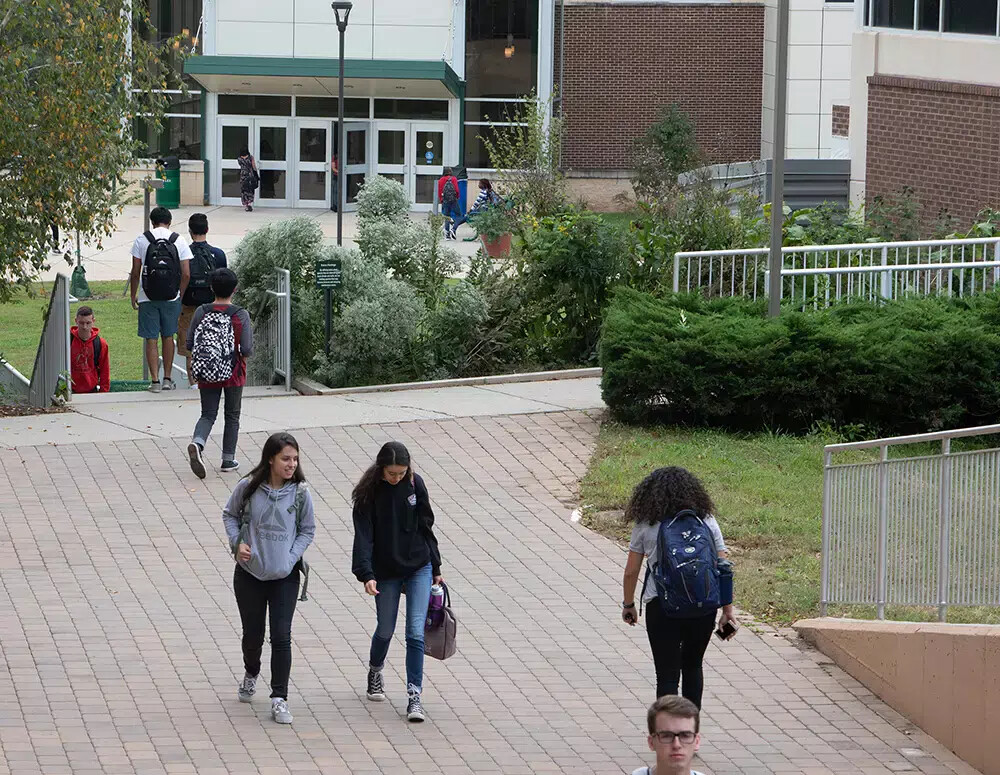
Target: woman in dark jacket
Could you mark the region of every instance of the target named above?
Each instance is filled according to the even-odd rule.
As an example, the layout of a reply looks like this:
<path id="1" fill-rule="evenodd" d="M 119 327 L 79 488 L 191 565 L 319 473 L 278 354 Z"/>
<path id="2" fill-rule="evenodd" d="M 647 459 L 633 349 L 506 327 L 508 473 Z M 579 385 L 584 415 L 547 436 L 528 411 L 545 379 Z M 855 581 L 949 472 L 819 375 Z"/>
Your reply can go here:
<path id="1" fill-rule="evenodd" d="M 425 717 L 421 701 L 424 655 L 424 625 L 430 599 L 431 584 L 442 584 L 440 552 L 433 530 L 434 516 L 423 479 L 412 471 L 408 449 L 400 442 L 388 442 L 381 448 L 374 463 L 363 475 L 353 491 L 355 537 L 353 549 L 352 571 L 376 602 L 377 626 L 371 644 L 367 690 L 368 700 L 380 702 L 385 699 L 382 671 L 395 628 L 401 593 L 406 590 L 406 664 L 408 697 L 407 716 L 410 721 L 423 721 Z"/>
<path id="2" fill-rule="evenodd" d="M 259 174 L 255 160 L 248 148 L 244 147 L 238 154 L 237 161 L 239 166 L 241 197 L 241 202 L 247 212 L 253 211 L 254 196 L 259 183 Z"/>

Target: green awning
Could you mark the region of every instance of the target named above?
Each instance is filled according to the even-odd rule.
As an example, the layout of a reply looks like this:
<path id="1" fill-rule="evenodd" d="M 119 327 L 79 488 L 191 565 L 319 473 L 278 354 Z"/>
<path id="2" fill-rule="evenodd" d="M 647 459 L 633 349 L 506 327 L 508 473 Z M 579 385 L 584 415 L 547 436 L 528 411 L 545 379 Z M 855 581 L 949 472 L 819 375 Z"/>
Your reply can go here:
<path id="1" fill-rule="evenodd" d="M 195 56 L 184 61 L 184 72 L 194 78 L 208 91 L 221 93 L 280 94 L 311 96 L 334 96 L 338 93 L 339 60 L 330 58 L 295 58 L 216 56 Z M 464 94 L 464 83 L 445 61 L 376 60 L 345 59 L 345 97 L 424 98 L 461 98 Z"/>

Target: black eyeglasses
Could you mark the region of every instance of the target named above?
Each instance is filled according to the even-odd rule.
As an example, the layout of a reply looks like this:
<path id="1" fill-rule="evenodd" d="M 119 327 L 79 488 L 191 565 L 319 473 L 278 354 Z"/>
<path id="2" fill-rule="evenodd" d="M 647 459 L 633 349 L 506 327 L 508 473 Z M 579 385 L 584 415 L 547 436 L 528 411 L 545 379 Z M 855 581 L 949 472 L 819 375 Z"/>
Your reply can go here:
<path id="1" fill-rule="evenodd" d="M 688 745 L 693 743 L 697 734 L 692 731 L 673 732 L 669 731 L 656 731 L 653 736 L 657 738 L 659 742 L 668 745 L 672 745 L 675 739 L 679 740 L 683 744 Z"/>

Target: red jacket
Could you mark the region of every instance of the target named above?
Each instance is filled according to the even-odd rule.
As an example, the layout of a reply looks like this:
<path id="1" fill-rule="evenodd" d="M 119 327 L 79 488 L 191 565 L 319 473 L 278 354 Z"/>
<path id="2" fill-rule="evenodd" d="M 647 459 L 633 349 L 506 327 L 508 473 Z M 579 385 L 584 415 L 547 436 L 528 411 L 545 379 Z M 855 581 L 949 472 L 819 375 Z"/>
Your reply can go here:
<path id="1" fill-rule="evenodd" d="M 85 341 L 79 337 L 77 326 L 71 326 L 71 367 L 72 393 L 110 392 L 109 367 L 109 355 L 107 341 L 99 336 L 99 328 L 93 327 L 91 338 Z M 99 359 L 95 364 L 95 339 L 99 353 Z"/>
<path id="2" fill-rule="evenodd" d="M 437 184 L 438 188 L 438 199 L 439 203 L 443 203 L 443 192 L 446 181 L 451 180 L 455 188 L 456 195 L 460 194 L 458 179 L 453 175 L 451 176 L 443 176 L 439 179 Z"/>

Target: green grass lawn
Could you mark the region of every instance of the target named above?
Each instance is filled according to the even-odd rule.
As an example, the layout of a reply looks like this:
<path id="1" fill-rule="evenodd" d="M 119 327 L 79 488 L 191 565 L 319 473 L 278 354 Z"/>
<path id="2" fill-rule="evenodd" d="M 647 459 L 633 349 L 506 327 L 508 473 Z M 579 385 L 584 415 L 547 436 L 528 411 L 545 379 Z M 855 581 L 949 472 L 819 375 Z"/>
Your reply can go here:
<path id="1" fill-rule="evenodd" d="M 733 435 L 717 431 L 670 428 L 637 428 L 607 423 L 602 429 L 596 451 L 580 489 L 585 506 L 583 524 L 624 543 L 631 530 L 619 518 L 634 486 L 654 468 L 678 464 L 697 474 L 716 503 L 720 525 L 731 550 L 736 574 L 736 604 L 759 618 L 779 625 L 818 614 L 821 540 L 822 447 L 835 440 L 818 436 L 796 437 L 769 434 Z M 949 611 L 949 621 L 1000 622 L 1000 611 L 952 607 Z M 895 608 L 888 611 L 891 618 L 934 621 L 936 610 Z M 855 606 L 829 612 L 864 618 L 874 618 L 874 608 Z"/>
<path id="2" fill-rule="evenodd" d="M 90 288 L 95 297 L 71 305 L 71 316 L 80 304 L 90 305 L 95 310 L 95 323 L 108 343 L 110 360 L 110 375 L 112 380 L 142 379 L 142 342 L 137 335 L 137 314 L 132 308 L 128 294 L 122 295 L 123 281 L 90 282 Z M 30 378 L 43 324 L 43 311 L 48 303 L 52 283 L 36 284 L 34 299 L 20 290 L 12 302 L 0 305 L 0 353 L 25 376 Z"/>
<path id="3" fill-rule="evenodd" d="M 615 226 L 625 232 L 629 227 L 635 215 L 633 212 L 610 212 L 608 213 L 600 213 L 601 219 L 610 225 Z"/>

